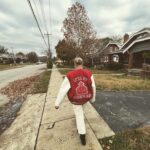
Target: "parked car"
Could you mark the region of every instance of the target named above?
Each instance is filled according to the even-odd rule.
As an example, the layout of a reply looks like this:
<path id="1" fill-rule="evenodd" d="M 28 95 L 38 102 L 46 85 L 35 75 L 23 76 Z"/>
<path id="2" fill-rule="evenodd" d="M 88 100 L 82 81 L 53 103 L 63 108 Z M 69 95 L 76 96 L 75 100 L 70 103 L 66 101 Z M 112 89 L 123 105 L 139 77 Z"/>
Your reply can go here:
<path id="1" fill-rule="evenodd" d="M 42 64 L 42 62 L 37 62 L 36 65 Z"/>

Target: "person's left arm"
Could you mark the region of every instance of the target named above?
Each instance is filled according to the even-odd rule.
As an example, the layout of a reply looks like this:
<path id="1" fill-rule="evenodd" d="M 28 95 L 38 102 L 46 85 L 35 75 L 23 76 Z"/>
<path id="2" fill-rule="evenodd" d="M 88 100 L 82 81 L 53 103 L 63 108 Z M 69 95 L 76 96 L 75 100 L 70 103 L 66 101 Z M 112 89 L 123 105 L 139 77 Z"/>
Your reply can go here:
<path id="1" fill-rule="evenodd" d="M 93 75 L 91 76 L 92 84 L 93 94 L 93 98 L 90 100 L 93 104 L 95 102 L 96 98 L 96 88 L 95 81 Z"/>

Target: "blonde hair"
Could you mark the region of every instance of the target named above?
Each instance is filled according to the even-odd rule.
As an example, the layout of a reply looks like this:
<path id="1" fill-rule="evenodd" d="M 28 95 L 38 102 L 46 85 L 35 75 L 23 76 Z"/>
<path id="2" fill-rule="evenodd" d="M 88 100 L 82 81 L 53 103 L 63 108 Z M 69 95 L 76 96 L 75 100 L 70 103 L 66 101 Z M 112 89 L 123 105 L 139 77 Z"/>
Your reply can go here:
<path id="1" fill-rule="evenodd" d="M 74 64 L 78 66 L 79 65 L 83 65 L 83 59 L 80 57 L 76 57 L 74 60 Z"/>

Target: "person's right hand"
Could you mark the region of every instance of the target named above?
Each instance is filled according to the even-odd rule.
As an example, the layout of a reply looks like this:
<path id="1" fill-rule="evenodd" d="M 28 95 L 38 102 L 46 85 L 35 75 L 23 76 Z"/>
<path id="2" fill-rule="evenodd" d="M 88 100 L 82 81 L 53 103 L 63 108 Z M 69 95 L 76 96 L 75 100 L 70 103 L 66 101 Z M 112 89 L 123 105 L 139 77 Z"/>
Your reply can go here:
<path id="1" fill-rule="evenodd" d="M 59 109 L 59 106 L 55 106 L 55 109 Z"/>

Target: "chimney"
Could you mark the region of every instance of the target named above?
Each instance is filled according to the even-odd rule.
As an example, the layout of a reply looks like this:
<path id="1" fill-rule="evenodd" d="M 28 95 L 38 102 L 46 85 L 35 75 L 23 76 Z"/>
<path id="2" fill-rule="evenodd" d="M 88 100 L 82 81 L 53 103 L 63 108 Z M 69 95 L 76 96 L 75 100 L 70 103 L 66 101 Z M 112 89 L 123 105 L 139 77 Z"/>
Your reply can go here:
<path id="1" fill-rule="evenodd" d="M 129 39 L 129 35 L 126 33 L 123 38 L 123 43 L 124 43 Z"/>

